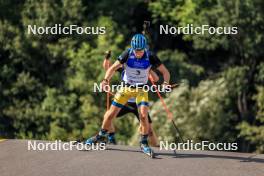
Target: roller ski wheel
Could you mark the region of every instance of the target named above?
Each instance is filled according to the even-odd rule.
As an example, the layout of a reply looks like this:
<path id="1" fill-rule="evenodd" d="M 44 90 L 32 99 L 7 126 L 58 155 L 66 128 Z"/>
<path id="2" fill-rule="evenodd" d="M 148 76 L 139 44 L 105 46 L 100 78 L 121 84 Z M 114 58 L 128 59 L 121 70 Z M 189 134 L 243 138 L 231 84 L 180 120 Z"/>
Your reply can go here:
<path id="1" fill-rule="evenodd" d="M 151 158 L 155 158 L 155 154 L 151 148 L 146 144 L 141 144 L 140 147 L 142 152 L 147 155 Z"/>

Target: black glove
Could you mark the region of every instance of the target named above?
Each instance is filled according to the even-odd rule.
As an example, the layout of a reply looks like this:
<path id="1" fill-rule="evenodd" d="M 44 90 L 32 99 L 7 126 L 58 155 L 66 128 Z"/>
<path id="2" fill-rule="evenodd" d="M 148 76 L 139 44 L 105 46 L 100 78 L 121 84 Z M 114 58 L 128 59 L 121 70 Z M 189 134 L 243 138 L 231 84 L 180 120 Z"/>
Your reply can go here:
<path id="1" fill-rule="evenodd" d="M 111 50 L 109 50 L 105 52 L 105 59 L 108 59 L 106 60 L 110 59 L 111 55 Z"/>

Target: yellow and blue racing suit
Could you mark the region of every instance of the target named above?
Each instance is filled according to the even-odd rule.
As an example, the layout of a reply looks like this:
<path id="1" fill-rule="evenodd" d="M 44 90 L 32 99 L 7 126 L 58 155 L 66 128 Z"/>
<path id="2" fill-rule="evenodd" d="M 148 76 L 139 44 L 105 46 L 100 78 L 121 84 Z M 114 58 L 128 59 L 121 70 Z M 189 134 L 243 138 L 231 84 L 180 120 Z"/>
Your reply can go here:
<path id="1" fill-rule="evenodd" d="M 136 103 L 138 107 L 141 106 L 149 106 L 148 96 L 148 92 L 147 92 L 140 88 L 136 90 L 135 86 L 142 87 L 147 84 L 148 80 L 149 72 L 152 66 L 153 67 L 157 67 L 161 65 L 161 62 L 158 57 L 151 52 L 147 50 L 146 49 L 142 58 L 137 59 L 132 49 L 128 49 L 119 56 L 118 59 L 121 64 L 123 64 L 123 68 L 124 70 L 122 74 L 122 80 L 125 84 L 126 86 L 121 88 L 116 94 L 112 103 L 112 105 L 122 108 L 127 102 L 129 99 L 134 98 L 136 99 Z"/>

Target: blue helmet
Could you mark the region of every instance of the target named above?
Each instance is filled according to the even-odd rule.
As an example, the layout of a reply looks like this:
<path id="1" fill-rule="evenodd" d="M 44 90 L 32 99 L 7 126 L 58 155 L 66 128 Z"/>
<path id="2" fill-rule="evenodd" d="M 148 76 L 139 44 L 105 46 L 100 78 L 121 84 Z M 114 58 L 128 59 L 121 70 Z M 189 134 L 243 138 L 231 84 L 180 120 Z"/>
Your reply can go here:
<path id="1" fill-rule="evenodd" d="M 135 34 L 132 39 L 131 42 L 131 46 L 133 50 L 142 50 L 146 48 L 147 44 L 147 40 L 145 36 L 141 34 Z"/>

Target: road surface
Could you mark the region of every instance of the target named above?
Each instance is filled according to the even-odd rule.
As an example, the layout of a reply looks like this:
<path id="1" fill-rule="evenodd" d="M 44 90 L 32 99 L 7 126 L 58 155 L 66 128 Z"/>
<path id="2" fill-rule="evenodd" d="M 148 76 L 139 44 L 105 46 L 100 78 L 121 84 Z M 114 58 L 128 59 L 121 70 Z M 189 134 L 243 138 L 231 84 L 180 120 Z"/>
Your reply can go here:
<path id="1" fill-rule="evenodd" d="M 157 154 L 157 159 L 152 159 L 141 153 L 138 147 L 120 146 L 107 146 L 107 150 L 101 151 L 79 151 L 75 149 L 70 151 L 28 151 L 28 140 L 6 140 L 0 142 L 0 175 L 3 176 L 81 176 L 147 176 L 203 176 L 264 176 L 264 155 L 249 154 L 243 153 L 204 151 L 178 151 L 176 157 L 173 151 L 160 151 L 158 147 L 153 149 Z M 48 141 L 37 141 L 46 143 Z"/>

